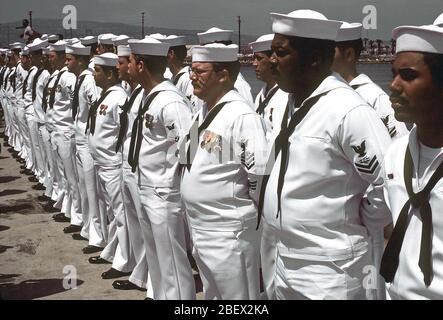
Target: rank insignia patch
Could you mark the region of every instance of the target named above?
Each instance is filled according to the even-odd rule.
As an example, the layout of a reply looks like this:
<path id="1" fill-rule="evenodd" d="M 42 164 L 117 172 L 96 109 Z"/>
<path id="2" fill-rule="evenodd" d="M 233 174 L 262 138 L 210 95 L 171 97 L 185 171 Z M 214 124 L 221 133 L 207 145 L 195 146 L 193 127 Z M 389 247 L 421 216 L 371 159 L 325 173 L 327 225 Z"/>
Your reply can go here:
<path id="1" fill-rule="evenodd" d="M 152 126 L 152 122 L 153 124 L 154 117 L 148 113 L 146 113 L 144 119 L 145 117 L 145 127 L 147 128 L 151 128 Z"/>
<path id="2" fill-rule="evenodd" d="M 389 125 L 389 116 L 388 114 L 385 118 L 381 118 L 382 121 L 387 129 L 389 133 L 391 138 L 393 138 L 397 133 L 395 126 L 395 123 L 391 128 Z"/>
<path id="3" fill-rule="evenodd" d="M 245 140 L 243 143 L 242 141 L 240 146 L 241 148 L 241 152 L 240 156 L 241 164 L 245 166 L 248 170 L 252 168 L 255 164 L 255 158 L 253 153 L 249 153 L 249 155 L 246 151 L 247 143 Z"/>
<path id="4" fill-rule="evenodd" d="M 106 115 L 106 111 L 108 107 L 108 105 L 102 105 L 104 104 L 100 105 L 100 109 L 99 114 L 102 115 Z"/>
<path id="5" fill-rule="evenodd" d="M 380 165 L 375 154 L 372 158 L 366 154 L 366 142 L 365 140 L 358 146 L 351 146 L 354 151 L 358 154 L 359 158 L 354 163 L 357 170 L 361 173 L 369 174 L 373 174 L 378 167 Z"/>

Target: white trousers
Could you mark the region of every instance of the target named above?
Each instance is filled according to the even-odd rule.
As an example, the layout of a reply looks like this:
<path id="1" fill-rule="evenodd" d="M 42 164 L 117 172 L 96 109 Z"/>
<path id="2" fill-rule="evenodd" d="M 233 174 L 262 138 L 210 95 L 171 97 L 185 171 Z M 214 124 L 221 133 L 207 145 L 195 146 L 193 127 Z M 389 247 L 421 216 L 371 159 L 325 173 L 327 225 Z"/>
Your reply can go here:
<path id="1" fill-rule="evenodd" d="M 83 217 L 83 227 L 81 231 L 81 235 L 89 240 L 89 245 L 100 247 L 105 247 L 107 238 L 107 228 L 106 207 L 103 202 L 101 206 L 99 201 L 97 175 L 93 159 L 90 153 L 89 148 L 87 143 L 77 143 L 76 148 L 76 162 L 79 180 L 79 185 Z"/>
<path id="2" fill-rule="evenodd" d="M 82 218 L 81 201 L 78 186 L 78 176 L 75 163 L 75 143 L 74 134 L 71 132 L 53 131 L 52 135 L 55 143 L 58 160 L 58 166 L 62 165 L 66 186 L 66 200 L 63 201 L 62 210 L 65 205 L 66 209 L 65 215 L 71 218 L 71 224 L 79 226 L 82 225 Z"/>
<path id="3" fill-rule="evenodd" d="M 263 228 L 261 242 L 260 254 L 262 270 L 262 274 L 264 289 L 263 299 L 270 300 L 275 300 L 275 291 L 274 284 L 276 255 L 277 253 L 276 245 L 277 241 L 275 235 L 271 230 L 272 227 L 262 220 Z"/>
<path id="4" fill-rule="evenodd" d="M 44 185 L 46 189 L 44 194 L 52 199 L 54 194 L 56 194 L 55 188 L 56 183 L 55 174 L 53 154 L 51 146 L 51 139 L 50 134 L 47 129 L 45 125 L 39 125 L 39 132 L 41 137 L 41 141 L 44 149 L 45 163 L 45 172 Z M 54 200 L 56 199 L 56 195 Z"/>
<path id="5" fill-rule="evenodd" d="M 124 211 L 122 194 L 121 190 L 122 186 L 122 173 L 121 165 L 115 166 L 105 166 L 95 163 L 95 167 L 97 172 L 99 189 L 99 195 L 106 204 L 108 217 L 107 218 L 109 223 L 108 228 L 108 241 L 106 246 L 100 256 L 107 261 L 112 261 L 112 267 L 117 270 L 124 272 L 131 272 L 135 265 L 135 260 L 130 253 L 130 245 L 126 219 Z"/>
<path id="6" fill-rule="evenodd" d="M 210 300 L 256 300 L 260 299 L 260 275 L 259 271 L 260 265 L 259 255 L 260 249 L 260 240 L 261 230 L 255 230 L 255 219 L 253 219 L 242 230 L 236 231 L 217 231 L 197 229 L 191 226 L 191 234 L 193 242 L 193 254 L 200 272 L 205 299 Z"/>
<path id="7" fill-rule="evenodd" d="M 39 133 L 38 124 L 35 120 L 34 113 L 26 113 L 26 118 L 28 123 L 28 127 L 30 132 L 31 142 L 31 146 L 33 157 L 33 161 L 34 165 L 33 170 L 36 176 L 40 183 L 43 183 L 44 179 L 45 172 L 44 165 L 44 158 L 42 152 L 44 148 L 41 142 L 41 138 Z M 33 109 L 33 106 L 28 107 Z"/>
<path id="8" fill-rule="evenodd" d="M 330 261 L 319 261 L 298 259 L 293 257 L 281 254 L 277 248 L 276 272 L 275 277 L 275 291 L 277 300 L 367 300 L 367 293 L 364 287 L 364 270 L 365 266 L 371 265 L 371 251 L 364 254 L 350 259 Z"/>
<path id="9" fill-rule="evenodd" d="M 26 161 L 26 168 L 31 170 L 34 166 L 33 162 L 33 158 L 31 146 L 31 141 L 30 132 L 26 118 L 25 111 L 23 108 L 19 107 L 17 111 L 17 114 L 19 123 L 20 133 L 22 138 L 23 146 L 21 153 L 21 157 Z"/>
<path id="10" fill-rule="evenodd" d="M 145 250 L 139 218 L 143 216 L 143 212 L 138 189 L 137 180 L 135 174 L 131 172 L 131 168 L 127 168 L 123 167 L 122 171 L 123 173 L 122 196 L 123 194 L 124 211 L 126 216 L 127 226 L 129 236 L 131 252 L 130 253 L 135 261 L 136 264 L 129 278 L 130 282 L 140 287 L 147 289 L 148 277 L 148 262 L 146 258 L 146 250 Z"/>
<path id="11" fill-rule="evenodd" d="M 155 300 L 192 300 L 196 298 L 195 283 L 193 277 L 192 270 L 186 252 L 184 217 L 184 213 L 180 204 L 180 194 L 177 189 L 152 187 L 146 186 L 139 186 L 139 191 L 142 207 L 143 205 L 143 215 L 140 221 L 152 283 Z"/>
<path id="12" fill-rule="evenodd" d="M 20 152 L 22 149 L 23 142 L 21 133 L 19 125 L 18 114 L 18 108 L 15 104 L 11 103 L 8 104 L 10 104 L 11 114 L 10 112 L 11 118 L 11 134 L 9 138 L 9 144 L 13 146 L 15 151 Z"/>

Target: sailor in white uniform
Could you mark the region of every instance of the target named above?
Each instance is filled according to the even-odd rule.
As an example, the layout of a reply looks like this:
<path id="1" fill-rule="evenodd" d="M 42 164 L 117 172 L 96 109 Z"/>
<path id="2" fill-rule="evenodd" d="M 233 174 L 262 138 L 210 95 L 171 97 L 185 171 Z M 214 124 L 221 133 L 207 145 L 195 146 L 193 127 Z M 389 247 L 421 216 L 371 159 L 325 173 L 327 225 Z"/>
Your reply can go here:
<path id="1" fill-rule="evenodd" d="M 383 227 L 391 222 L 389 211 L 382 201 L 382 191 L 384 171 L 381 162 L 385 151 L 391 141 L 390 137 L 376 113 L 339 75 L 330 71 L 334 55 L 335 41 L 341 22 L 329 20 L 321 13 L 310 10 L 297 10 L 287 14 L 272 13 L 272 30 L 275 34 L 272 44 L 273 54 L 271 58 L 274 62 L 279 87 L 290 93 L 287 108 L 281 131 L 274 144 L 267 170 L 270 174 L 261 191 L 259 215 L 263 204 L 263 216 L 277 240 L 277 255 L 274 282 L 276 299 L 365 299 L 374 297 L 375 287 L 365 285 L 363 268 L 373 266 L 370 234 L 383 232 Z M 373 188 L 366 198 L 362 198 L 370 184 Z"/>
<path id="2" fill-rule="evenodd" d="M 275 77 L 270 59 L 272 54 L 271 45 L 274 34 L 268 34 L 259 37 L 255 42 L 249 43 L 254 55 L 253 65 L 257 78 L 265 83 L 255 99 L 255 104 L 256 112 L 264 119 L 266 126 L 266 133 L 268 141 L 272 144 L 275 137 L 279 134 L 283 115 L 288 101 L 288 94 L 279 88 Z M 264 286 L 264 297 L 268 299 L 275 299 L 274 288 L 275 258 L 276 256 L 276 241 L 273 236 L 273 232 L 269 232 L 269 226 L 264 221 L 262 229 L 261 250 L 261 265 L 268 265 L 262 269 L 262 274 Z"/>
<path id="3" fill-rule="evenodd" d="M 186 251 L 184 223 L 185 216 L 180 197 L 180 180 L 177 154 L 178 144 L 189 129 L 191 118 L 189 101 L 169 80 L 165 80 L 163 75 L 166 67 L 169 44 L 161 42 L 153 38 L 147 37 L 142 40 L 130 40 L 129 45 L 132 51 L 129 67 L 129 74 L 144 88 L 144 94 L 138 109 L 137 117 L 133 123 L 128 161 L 137 176 L 141 203 L 143 207 L 143 216 L 140 220 L 155 299 L 196 299 L 195 285 L 190 264 L 187 257 Z"/>
<path id="4" fill-rule="evenodd" d="M 53 129 L 51 135 L 51 142 L 55 151 L 58 169 L 58 173 L 61 177 L 62 183 L 65 193 L 61 210 L 65 212 L 65 216 L 70 218 L 70 226 L 64 228 L 64 233 L 72 233 L 81 231 L 83 221 L 81 203 L 81 198 L 78 185 L 78 177 L 76 163 L 76 149 L 74 123 L 72 116 L 72 101 L 76 80 L 76 76 L 67 69 L 67 67 L 63 67 L 54 81 L 52 89 L 48 108 L 52 109 L 51 112 Z M 77 45 L 75 44 L 71 46 L 66 45 L 65 54 L 75 54 L 76 50 Z"/>
<path id="5" fill-rule="evenodd" d="M 57 154 L 57 146 L 53 138 L 53 133 L 55 129 L 54 120 L 54 108 L 56 88 L 62 76 L 66 71 L 66 69 L 63 70 L 65 62 L 65 56 L 66 42 L 61 40 L 50 45 L 49 50 L 49 62 L 52 68 L 52 72 L 43 93 L 42 102 L 42 108 L 45 113 L 45 126 L 40 128 L 43 139 L 49 141 L 50 146 L 46 153 L 52 158 L 48 161 L 49 170 L 49 174 L 52 178 L 53 191 L 50 197 L 55 203 L 44 206 L 45 210 L 49 212 L 61 211 L 59 214 L 54 216 L 54 220 L 62 222 L 69 222 L 70 220 L 65 213 L 69 214 L 67 205 L 66 186 L 63 165 Z"/>
<path id="6" fill-rule="evenodd" d="M 205 102 L 201 110 L 194 116 L 193 123 L 188 135 L 189 139 L 184 140 L 180 149 L 181 164 L 184 164 L 181 193 L 185 204 L 190 226 L 193 245 L 193 255 L 198 266 L 204 289 L 205 299 L 259 299 L 260 293 L 259 266 L 260 240 L 261 231 L 256 230 L 257 203 L 261 177 L 264 173 L 267 153 L 266 128 L 263 120 L 233 87 L 240 68 L 237 56 L 238 45 L 210 44 L 193 48 L 192 59 L 192 78 L 195 94 Z"/>
<path id="7" fill-rule="evenodd" d="M 31 62 L 28 47 L 23 47 L 23 44 L 17 43 L 10 48 L 13 54 L 13 58 L 16 63 L 9 74 L 10 85 L 8 90 L 10 99 L 11 106 L 15 113 L 17 121 L 18 136 L 20 137 L 20 149 L 19 156 L 26 161 L 26 170 L 31 171 L 33 163 L 29 149 L 31 144 L 29 130 L 26 119 L 23 98 L 23 85 L 31 67 Z M 22 47 L 23 49 L 21 53 L 23 61 L 18 58 L 18 54 L 20 51 Z"/>
<path id="8" fill-rule="evenodd" d="M 113 40 L 116 36 L 116 35 L 111 33 L 107 33 L 105 34 L 101 34 L 96 38 L 98 39 L 97 54 L 102 54 L 107 52 L 112 53 L 114 53 L 114 47 Z"/>
<path id="9" fill-rule="evenodd" d="M 82 203 L 83 227 L 80 234 L 72 234 L 73 238 L 77 240 L 88 240 L 88 246 L 81 250 L 85 253 L 91 253 L 100 251 L 105 247 L 107 238 L 106 209 L 104 205 L 100 206 L 98 193 L 97 174 L 94 166 L 94 162 L 89 149 L 88 138 L 85 132 L 88 120 L 89 111 L 92 107 L 95 101 L 99 100 L 99 90 L 96 85 L 93 74 L 89 68 L 91 47 L 82 46 L 84 47 L 77 46 L 73 53 L 66 56 L 68 70 L 77 76 L 73 94 L 72 111 L 72 116 L 74 122 L 76 149 L 76 163 L 79 180 L 79 189 Z"/>
<path id="10" fill-rule="evenodd" d="M 172 74 L 171 80 L 176 87 L 190 100 L 192 107 L 192 114 L 194 115 L 201 107 L 204 102 L 193 94 L 193 89 L 192 82 L 190 78 L 190 66 L 186 66 L 184 62 L 187 55 L 186 40 L 185 36 L 168 35 L 163 41 L 171 45 L 170 46 L 167 57 L 168 61 L 168 67 Z"/>
<path id="11" fill-rule="evenodd" d="M 217 27 L 213 27 L 202 33 L 197 33 L 200 45 L 203 45 L 211 43 L 222 43 L 227 45 L 232 44 L 232 38 L 233 30 L 223 30 Z M 251 87 L 245 79 L 241 72 L 237 75 L 237 79 L 234 85 L 235 89 L 244 97 L 247 102 L 251 104 L 251 108 L 254 104 L 254 102 L 251 91 Z"/>
<path id="12" fill-rule="evenodd" d="M 35 161 L 35 174 L 41 187 L 39 189 L 44 189 L 43 184 L 45 177 L 44 146 L 39 131 L 39 126 L 43 125 L 42 121 L 44 117 L 43 112 L 41 107 L 42 89 L 45 82 L 49 76 L 49 72 L 42 67 L 42 49 L 48 46 L 48 41 L 38 38 L 28 45 L 32 64 L 33 66 L 29 72 L 29 76 L 25 82 L 26 86 L 26 91 L 24 97 L 27 122 L 30 132 L 32 151 Z M 36 97 L 39 90 L 40 94 Z"/>
<path id="13" fill-rule="evenodd" d="M 5 117 L 5 121 L 8 121 L 4 130 L 5 138 L 7 137 L 9 145 L 12 145 L 10 141 L 13 140 L 12 135 L 14 134 L 12 129 L 10 127 L 12 124 L 12 120 L 9 120 L 13 117 L 12 114 L 12 109 L 10 106 L 9 97 L 6 92 L 6 89 L 8 85 L 9 80 L 8 79 L 12 69 L 11 66 L 13 65 L 12 60 L 8 55 L 8 53 L 12 54 L 9 49 L 5 49 L 2 53 L 1 52 L 4 65 L 3 64 L 2 70 L 0 74 L 0 87 L 1 101 L 2 107 L 5 113 L 8 113 L 8 120 Z M 18 152 L 17 150 L 14 151 Z"/>
<path id="14" fill-rule="evenodd" d="M 386 179 L 384 191 L 386 201 L 391 211 L 395 226 L 384 252 L 380 272 L 387 282 L 392 282 L 388 287 L 388 295 L 390 299 L 399 299 L 418 300 L 424 299 L 437 300 L 443 299 L 443 215 L 443 131 L 443 79 L 443 28 L 433 25 L 425 26 L 402 26 L 394 29 L 392 37 L 396 40 L 396 58 L 393 64 L 393 79 L 390 86 L 392 106 L 398 121 L 411 122 L 416 124 L 408 135 L 394 142 L 388 150 L 385 157 Z"/>
<path id="15" fill-rule="evenodd" d="M 13 119 L 12 110 L 11 110 L 8 102 L 5 102 L 4 88 L 3 87 L 4 81 L 9 72 L 9 68 L 7 65 L 7 58 L 6 54 L 8 49 L 1 48 L 0 51 L 0 103 L 4 114 L 5 126 L 3 133 L 5 139 L 10 137 L 12 133 L 12 123 Z"/>
<path id="16" fill-rule="evenodd" d="M 270 140 L 278 135 L 282 119 L 281 118 L 284 112 L 287 102 L 288 94 L 279 88 L 274 75 L 270 58 L 272 54 L 271 45 L 274 34 L 268 34 L 260 37 L 254 42 L 250 43 L 254 56 L 253 65 L 258 80 L 265 82 L 262 88 L 255 98 L 255 103 L 256 111 L 264 120 L 266 124 L 268 141 Z"/>
<path id="17" fill-rule="evenodd" d="M 334 61 L 332 70 L 340 74 L 349 84 L 353 89 L 357 91 L 368 104 L 375 110 L 386 127 L 392 139 L 394 140 L 408 133 L 408 131 L 404 123 L 399 122 L 395 119 L 393 110 L 390 105 L 389 96 L 365 74 L 357 72 L 357 63 L 363 48 L 363 43 L 361 37 L 362 23 L 351 23 L 343 22 L 337 35 Z"/>
<path id="18" fill-rule="evenodd" d="M 87 128 L 89 148 L 92 156 L 98 177 L 99 195 L 105 202 L 108 209 L 108 241 L 106 246 L 99 257 L 92 257 L 88 260 L 92 263 L 100 263 L 104 260 L 112 263 L 112 267 L 101 275 L 103 279 L 111 279 L 130 274 L 135 266 L 135 260 L 130 251 L 129 240 L 121 190 L 122 178 L 122 159 L 121 150 L 115 150 L 119 132 L 120 114 L 127 98 L 127 94 L 119 82 L 117 70 L 118 55 L 108 52 L 94 57 L 95 72 L 94 77 L 97 85 L 103 89 L 100 97 L 89 111 L 88 124 Z"/>
<path id="19" fill-rule="evenodd" d="M 41 41 L 41 39 L 36 39 L 30 46 L 30 53 L 32 62 L 38 69 L 36 74 L 33 78 L 31 86 L 31 97 L 33 112 L 34 116 L 32 126 L 30 126 L 31 134 L 35 143 L 34 148 L 36 154 L 37 164 L 37 169 L 38 173 L 37 178 L 42 186 L 46 189 L 47 180 L 46 178 L 48 171 L 45 143 L 39 129 L 44 126 L 45 120 L 45 116 L 42 107 L 43 90 L 48 80 L 50 75 L 48 70 L 46 70 L 43 64 L 43 50 L 47 47 L 48 43 L 47 40 Z"/>
<path id="20" fill-rule="evenodd" d="M 47 100 L 49 81 L 54 70 L 50 62 L 49 57 L 50 48 L 48 47 L 42 49 L 42 67 L 47 71 L 45 78 L 37 83 L 37 90 L 36 101 L 37 105 L 34 107 L 39 116 L 39 137 L 41 140 L 41 145 L 43 146 L 42 153 L 44 157 L 43 161 L 44 161 L 45 176 L 43 184 L 46 188 L 44 192 L 43 199 L 52 202 L 52 196 L 54 192 L 54 179 L 53 172 L 51 169 L 53 161 L 52 156 L 50 137 L 46 127 L 46 120 Z M 51 37 L 47 38 L 51 40 Z"/>
<path id="21" fill-rule="evenodd" d="M 115 289 L 124 290 L 128 290 L 132 289 L 141 290 L 147 289 L 148 293 L 148 297 L 153 298 L 153 290 L 149 283 L 148 265 L 140 221 L 143 216 L 143 211 L 138 190 L 138 184 L 137 177 L 128 162 L 128 157 L 130 145 L 132 128 L 132 124 L 137 116 L 138 108 L 143 97 L 143 88 L 129 76 L 128 71 L 129 60 L 131 52 L 130 46 L 120 44 L 117 48 L 117 54 L 119 58 L 117 68 L 120 81 L 124 81 L 129 84 L 132 91 L 125 104 L 120 115 L 120 130 L 116 147 L 116 150 L 122 150 L 122 173 L 123 177 L 122 188 L 123 203 L 130 243 L 130 252 L 134 257 L 136 264 L 128 280 L 115 280 L 112 285 Z"/>
<path id="22" fill-rule="evenodd" d="M 95 36 L 87 36 L 80 39 L 82 45 L 92 48 L 90 49 L 90 53 L 91 55 L 89 63 L 88 68 L 92 74 L 94 71 L 94 67 L 93 58 L 92 56 L 97 52 L 98 42 L 98 38 Z"/>
<path id="23" fill-rule="evenodd" d="M 121 36 L 114 37 L 113 40 L 115 51 L 118 55 L 118 46 L 124 46 L 128 44 L 128 40 L 131 38 L 126 35 L 119 35 Z M 130 96 L 132 92 L 132 90 L 131 86 L 129 82 L 125 80 L 121 80 L 121 84 L 122 86 L 125 90 L 128 96 Z M 125 57 L 122 61 L 124 61 L 124 65 L 126 66 L 126 75 L 127 73 L 127 65 Z M 119 72 L 119 79 L 120 77 L 120 70 Z M 120 61 L 119 64 L 120 66 Z"/>

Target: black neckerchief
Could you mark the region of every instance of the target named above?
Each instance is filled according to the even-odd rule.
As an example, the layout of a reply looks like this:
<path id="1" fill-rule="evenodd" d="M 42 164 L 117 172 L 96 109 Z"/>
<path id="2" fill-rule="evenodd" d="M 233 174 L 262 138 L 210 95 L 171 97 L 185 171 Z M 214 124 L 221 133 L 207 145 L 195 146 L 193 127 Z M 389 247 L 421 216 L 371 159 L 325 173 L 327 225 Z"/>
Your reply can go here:
<path id="1" fill-rule="evenodd" d="M 76 82 L 74 88 L 74 93 L 72 107 L 72 117 L 74 121 L 76 117 L 79 105 L 79 90 L 86 76 L 86 74 L 83 74 L 76 79 Z"/>
<path id="2" fill-rule="evenodd" d="M 49 99 L 49 108 L 53 108 L 54 107 L 55 99 L 56 88 L 57 88 L 59 82 L 62 75 L 66 70 L 62 70 L 64 71 L 60 71 L 59 74 L 58 74 L 51 91 Z"/>
<path id="3" fill-rule="evenodd" d="M 22 92 L 22 96 L 23 100 L 26 92 L 27 87 L 27 83 L 31 73 L 32 73 L 32 70 L 29 70 L 29 71 L 23 82 Z"/>
<path id="4" fill-rule="evenodd" d="M 45 86 L 44 87 L 42 97 L 42 108 L 45 113 L 46 113 L 48 106 L 47 97 L 48 95 L 49 85 L 53 78 L 54 77 L 50 77 L 47 82 Z"/>
<path id="5" fill-rule="evenodd" d="M 143 99 L 141 100 L 137 116 L 133 124 L 131 136 L 130 147 L 128 157 L 128 162 L 131 167 L 131 171 L 135 172 L 139 162 L 139 155 L 142 142 L 143 138 L 143 129 L 144 113 L 149 109 L 150 105 L 154 99 L 161 91 L 156 91 L 150 95 L 145 104 L 143 104 Z"/>
<path id="6" fill-rule="evenodd" d="M 90 109 L 88 114 L 88 118 L 87 125 L 85 131 L 86 135 L 89 128 L 91 129 L 89 131 L 92 136 L 95 132 L 95 128 L 97 111 L 100 105 L 104 100 L 107 96 L 110 93 L 115 90 L 109 90 L 109 88 L 106 92 L 102 93 L 102 94 L 99 100 L 94 103 Z"/>
<path id="7" fill-rule="evenodd" d="M 261 101 L 261 96 L 260 99 L 259 105 L 257 108 L 256 112 L 260 115 L 264 114 L 264 110 L 268 104 L 269 102 L 278 90 L 279 88 L 280 87 L 276 86 L 272 88 L 271 88 L 263 101 Z"/>
<path id="8" fill-rule="evenodd" d="M 38 80 L 40 76 L 45 69 L 43 68 L 42 68 L 38 70 L 33 79 L 32 86 L 32 101 L 33 103 L 36 97 L 36 88 Z"/>
<path id="9" fill-rule="evenodd" d="M 131 95 L 129 99 L 128 98 L 123 106 L 122 111 L 120 114 L 120 128 L 118 137 L 116 145 L 116 153 L 123 145 L 123 141 L 128 129 L 128 115 L 135 100 L 143 88 L 140 85 L 140 87 L 134 90 Z"/>
<path id="10" fill-rule="evenodd" d="M 384 278 L 386 282 L 392 282 L 395 276 L 399 262 L 399 256 L 404 238 L 409 222 L 408 215 L 410 207 L 418 208 L 422 221 L 422 231 L 421 238 L 420 255 L 418 264 L 424 276 L 424 282 L 426 286 L 430 285 L 433 277 L 432 260 L 432 211 L 429 202 L 430 193 L 437 183 L 443 176 L 443 161 L 438 167 L 423 190 L 417 193 L 413 193 L 412 180 L 413 162 L 408 144 L 406 151 L 404 163 L 404 180 L 409 199 L 404 205 L 401 210 L 394 229 L 384 252 L 380 267 L 380 273 Z"/>
<path id="11" fill-rule="evenodd" d="M 200 134 L 204 129 L 205 131 L 222 109 L 228 102 L 228 101 L 216 105 L 210 110 L 203 121 L 201 125 L 198 126 L 199 118 L 199 113 L 191 126 L 191 127 L 188 133 L 182 143 L 188 143 L 188 147 L 186 151 L 186 163 L 185 165 L 188 171 L 190 171 L 192 166 L 193 161 L 195 157 L 196 151 L 197 151 L 195 147 L 199 145 Z M 197 138 L 197 141 L 195 142 L 192 140 L 193 134 L 192 134 L 198 125 L 197 132 L 197 136 L 193 138 Z"/>
<path id="12" fill-rule="evenodd" d="M 4 83 L 3 84 L 4 89 L 6 90 L 7 84 L 7 83 L 9 80 L 9 78 L 13 70 L 11 67 L 6 74 Z"/>
<path id="13" fill-rule="evenodd" d="M 183 74 L 187 73 L 185 72 L 187 71 L 179 73 L 174 78 L 173 84 L 176 85 L 177 85 L 177 84 L 179 80 L 183 75 Z"/>
<path id="14" fill-rule="evenodd" d="M 4 75 L 6 71 L 6 66 L 4 66 L 1 71 L 0 74 L 0 87 L 4 86 L 3 85 Z"/>
<path id="15" fill-rule="evenodd" d="M 271 151 L 271 155 L 267 162 L 266 169 L 267 174 L 264 175 L 261 187 L 258 208 L 258 216 L 257 229 L 258 229 L 261 219 L 264 202 L 264 198 L 269 177 L 275 162 L 280 152 L 282 153 L 281 157 L 280 170 L 278 178 L 277 194 L 278 200 L 277 219 L 281 209 L 281 195 L 284 182 L 284 177 L 286 170 L 289 146 L 289 139 L 296 127 L 305 117 L 313 106 L 325 93 L 311 98 L 304 102 L 300 108 L 295 112 L 288 125 L 288 117 L 290 102 L 288 101 L 282 121 L 281 126 L 281 130 L 275 140 Z M 272 157 L 273 153 L 275 157 Z"/>

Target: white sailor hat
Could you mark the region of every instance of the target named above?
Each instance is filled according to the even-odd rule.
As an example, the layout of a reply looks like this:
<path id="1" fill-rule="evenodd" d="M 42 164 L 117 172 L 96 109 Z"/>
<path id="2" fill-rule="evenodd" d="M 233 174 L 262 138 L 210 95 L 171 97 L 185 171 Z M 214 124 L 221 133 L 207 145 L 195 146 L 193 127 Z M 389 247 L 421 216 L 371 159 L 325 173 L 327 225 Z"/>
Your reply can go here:
<path id="1" fill-rule="evenodd" d="M 91 51 L 91 47 L 86 47 L 83 45 L 79 43 L 75 43 L 75 44 L 66 46 L 66 53 L 69 54 L 76 55 L 89 56 Z"/>
<path id="2" fill-rule="evenodd" d="M 339 30 L 337 35 L 336 42 L 340 42 L 356 40 L 361 39 L 362 25 L 361 23 L 351 23 L 343 22 Z"/>
<path id="3" fill-rule="evenodd" d="M 117 37 L 115 36 L 117 35 L 110 33 L 106 33 L 108 34 L 102 34 L 98 36 L 98 42 L 99 44 L 108 45 L 113 45 L 113 38 Z"/>
<path id="4" fill-rule="evenodd" d="M 198 38 L 201 45 L 212 43 L 218 41 L 230 41 L 232 37 L 233 31 L 231 30 L 225 30 L 215 27 L 213 27 L 202 33 L 197 33 Z"/>
<path id="5" fill-rule="evenodd" d="M 163 42 L 170 43 L 168 44 L 172 47 L 178 46 L 182 46 L 186 45 L 186 37 L 184 36 L 170 35 L 166 37 Z"/>
<path id="6" fill-rule="evenodd" d="M 443 28 L 433 25 L 427 25 L 423 26 L 401 26 L 394 29 L 391 36 L 396 40 L 396 52 L 412 51 L 419 52 L 443 54 Z"/>
<path id="7" fill-rule="evenodd" d="M 0 55 L 6 55 L 6 54 L 8 50 L 9 49 L 1 48 L 0 49 Z"/>
<path id="8" fill-rule="evenodd" d="M 267 34 L 261 36 L 254 42 L 249 43 L 249 45 L 254 53 L 257 52 L 271 51 L 271 46 L 273 38 L 274 38 L 274 34 Z"/>
<path id="9" fill-rule="evenodd" d="M 7 56 L 10 57 L 14 55 L 12 54 L 14 54 L 12 50 L 9 49 L 6 53 Z"/>
<path id="10" fill-rule="evenodd" d="M 117 47 L 117 55 L 120 57 L 129 57 L 131 54 L 131 47 L 130 49 L 129 45 L 120 45 L 118 46 Z"/>
<path id="11" fill-rule="evenodd" d="M 322 14 L 316 11 L 310 10 L 296 10 L 287 14 L 271 13 L 272 23 L 272 32 L 282 34 L 288 36 L 292 36 L 324 40 L 336 40 L 341 21 L 329 20 Z"/>
<path id="12" fill-rule="evenodd" d="M 98 41 L 96 36 L 85 36 L 87 37 L 80 38 L 81 44 L 85 45 L 84 46 L 93 44 L 98 43 Z"/>
<path id="13" fill-rule="evenodd" d="M 48 37 L 48 41 L 57 41 L 59 40 L 59 36 L 54 34 L 53 34 Z"/>
<path id="14" fill-rule="evenodd" d="M 94 56 L 93 60 L 95 65 L 105 66 L 116 67 L 118 63 L 118 57 L 117 55 L 113 53 L 108 52 L 106 53 L 102 53 L 104 54 Z"/>
<path id="15" fill-rule="evenodd" d="M 441 13 L 435 20 L 433 23 L 433 25 L 437 25 L 438 26 L 443 27 L 443 13 Z"/>
<path id="16" fill-rule="evenodd" d="M 67 44 L 67 42 L 63 40 L 60 40 L 54 43 L 49 46 L 50 51 L 60 52 L 64 52 L 66 48 Z"/>
<path id="17" fill-rule="evenodd" d="M 152 34 L 146 35 L 145 38 L 152 38 L 157 40 L 161 42 L 165 42 L 165 40 L 167 36 L 163 34 L 158 33 L 154 33 Z"/>
<path id="18" fill-rule="evenodd" d="M 227 45 L 216 43 L 209 44 L 200 46 L 196 46 L 192 48 L 192 62 L 230 62 L 238 60 L 237 51 L 238 53 L 238 46 L 234 44 Z"/>
<path id="19" fill-rule="evenodd" d="M 42 35 L 41 35 L 40 39 L 45 40 L 49 39 L 48 38 L 48 34 L 44 34 Z"/>
<path id="20" fill-rule="evenodd" d="M 133 54 L 141 55 L 164 56 L 166 57 L 169 50 L 170 45 L 148 36 L 141 40 L 130 39 L 128 42 L 129 45 Z"/>
<path id="21" fill-rule="evenodd" d="M 10 43 L 10 47 L 11 51 L 13 49 L 20 49 L 20 50 L 24 48 L 25 44 L 20 42 L 15 42 L 11 44 Z"/>
<path id="22" fill-rule="evenodd" d="M 30 51 L 28 46 L 25 46 L 20 53 L 20 56 L 28 56 Z"/>
<path id="23" fill-rule="evenodd" d="M 43 40 L 40 38 L 36 38 L 32 43 L 28 44 L 29 52 L 34 52 L 40 50 L 44 49 L 43 48 L 48 46 L 48 41 L 47 39 Z"/>
<path id="24" fill-rule="evenodd" d="M 112 39 L 113 43 L 114 46 L 125 45 L 127 45 L 127 43 L 130 38 L 129 36 L 125 35 L 120 35 L 118 36 L 117 36 Z"/>
<path id="25" fill-rule="evenodd" d="M 44 55 L 48 55 L 50 51 L 50 47 L 48 46 L 43 48 L 42 49 L 42 54 Z"/>

